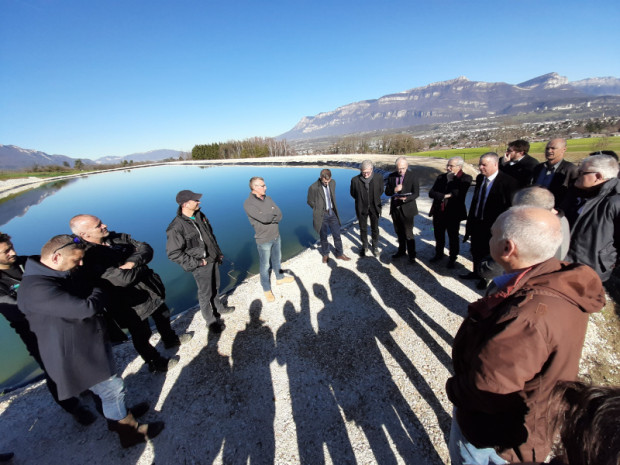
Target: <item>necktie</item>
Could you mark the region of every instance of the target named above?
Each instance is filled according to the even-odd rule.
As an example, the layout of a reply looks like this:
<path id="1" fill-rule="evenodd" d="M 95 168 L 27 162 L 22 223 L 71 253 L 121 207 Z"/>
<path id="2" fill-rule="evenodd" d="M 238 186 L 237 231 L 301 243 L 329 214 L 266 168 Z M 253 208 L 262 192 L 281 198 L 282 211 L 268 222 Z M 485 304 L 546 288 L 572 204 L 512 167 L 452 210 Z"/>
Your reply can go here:
<path id="1" fill-rule="evenodd" d="M 483 215 L 483 211 L 485 199 L 486 197 L 487 185 L 488 181 L 486 176 L 482 186 L 480 194 L 477 212 L 476 218 L 482 219 Z"/>

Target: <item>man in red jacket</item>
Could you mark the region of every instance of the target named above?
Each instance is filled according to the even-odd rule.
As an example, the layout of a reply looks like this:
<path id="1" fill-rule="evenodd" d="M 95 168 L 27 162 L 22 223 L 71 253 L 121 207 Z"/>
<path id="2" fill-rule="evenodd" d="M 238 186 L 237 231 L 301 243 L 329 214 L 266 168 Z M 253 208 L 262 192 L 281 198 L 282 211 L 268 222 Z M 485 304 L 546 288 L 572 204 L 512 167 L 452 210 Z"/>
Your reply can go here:
<path id="1" fill-rule="evenodd" d="M 505 269 L 505 274 L 495 279 L 485 297 L 469 305 L 468 313 L 455 338 L 452 352 L 454 371 L 446 386 L 448 397 L 455 406 L 449 447 L 452 464 L 495 464 L 544 461 L 551 448 L 552 439 L 549 435 L 547 412 L 552 389 L 559 380 L 576 380 L 589 314 L 599 311 L 605 303 L 604 292 L 600 278 L 586 265 L 562 263 L 553 257 L 562 240 L 560 221 L 551 211 L 535 207 L 521 206 L 512 208 L 500 215 L 492 226 L 492 237 L 489 244 L 492 258 Z"/>

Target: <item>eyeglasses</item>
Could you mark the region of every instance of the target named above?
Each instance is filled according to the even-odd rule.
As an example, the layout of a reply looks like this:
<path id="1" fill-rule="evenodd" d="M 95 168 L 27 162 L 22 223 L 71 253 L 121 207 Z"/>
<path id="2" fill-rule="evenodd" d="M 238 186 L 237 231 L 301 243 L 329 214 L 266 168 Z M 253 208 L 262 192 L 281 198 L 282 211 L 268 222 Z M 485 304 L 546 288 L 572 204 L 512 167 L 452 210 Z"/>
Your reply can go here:
<path id="1" fill-rule="evenodd" d="M 81 238 L 77 236 L 73 236 L 72 241 L 65 244 L 58 248 L 53 251 L 52 255 L 57 253 L 60 250 L 69 246 L 77 244 L 82 244 L 82 242 Z"/>
<path id="2" fill-rule="evenodd" d="M 578 170 L 578 176 L 580 176 L 590 174 L 598 174 L 598 172 L 592 171 L 584 171 Z"/>

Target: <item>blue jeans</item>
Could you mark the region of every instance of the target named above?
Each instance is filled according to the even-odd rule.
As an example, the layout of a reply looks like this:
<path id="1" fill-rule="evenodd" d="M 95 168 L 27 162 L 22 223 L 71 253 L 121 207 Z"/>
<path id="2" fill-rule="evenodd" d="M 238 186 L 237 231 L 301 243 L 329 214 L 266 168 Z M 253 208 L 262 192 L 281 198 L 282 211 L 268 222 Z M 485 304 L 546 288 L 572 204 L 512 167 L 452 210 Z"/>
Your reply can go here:
<path id="1" fill-rule="evenodd" d="M 328 234 L 330 230 L 334 239 L 334 244 L 336 251 L 336 257 L 343 255 L 343 247 L 340 232 L 340 226 L 338 218 L 335 213 L 332 212 L 330 216 L 328 212 L 325 212 L 320 232 L 321 255 L 326 257 L 329 253 Z"/>
<path id="2" fill-rule="evenodd" d="M 281 240 L 279 235 L 275 240 L 261 244 L 257 244 L 260 263 L 260 280 L 263 291 L 267 292 L 267 291 L 271 290 L 270 279 L 270 265 L 276 276 L 276 279 L 283 279 L 284 275 L 280 272 L 281 266 Z"/>
<path id="3" fill-rule="evenodd" d="M 464 437 L 456 420 L 456 409 L 454 409 L 450 434 L 449 445 L 449 452 L 452 465 L 497 465 L 510 463 L 497 454 L 493 448 L 478 449 Z"/>
<path id="4" fill-rule="evenodd" d="M 123 380 L 115 374 L 113 376 L 89 388 L 89 390 L 99 397 L 101 399 L 103 412 L 106 419 L 117 421 L 121 420 L 126 417 L 128 413 L 125 404 L 125 388 Z"/>

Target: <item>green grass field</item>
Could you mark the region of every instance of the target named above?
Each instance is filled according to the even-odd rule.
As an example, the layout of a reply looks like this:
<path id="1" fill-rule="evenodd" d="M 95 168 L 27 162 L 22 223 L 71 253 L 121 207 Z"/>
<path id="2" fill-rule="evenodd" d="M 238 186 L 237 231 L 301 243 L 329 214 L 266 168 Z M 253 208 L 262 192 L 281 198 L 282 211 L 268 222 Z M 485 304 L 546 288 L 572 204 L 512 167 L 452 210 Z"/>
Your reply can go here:
<path id="1" fill-rule="evenodd" d="M 613 150 L 620 155 L 620 137 L 611 137 L 607 138 L 594 138 L 572 139 L 567 139 L 567 151 L 565 157 L 567 160 L 575 162 L 585 158 L 590 152 L 598 150 Z M 447 159 L 454 156 L 462 156 L 466 162 L 475 163 L 480 156 L 489 151 L 498 150 L 497 147 L 487 147 L 461 149 L 441 150 L 420 152 L 407 154 L 411 156 L 426 156 L 436 158 L 443 158 Z M 536 142 L 531 144 L 530 155 L 544 162 L 544 150 L 547 142 Z M 498 154 L 501 156 L 506 147 L 502 147 Z"/>

